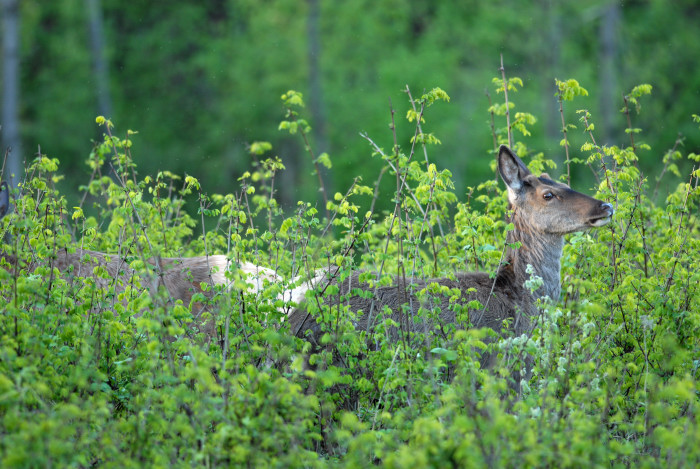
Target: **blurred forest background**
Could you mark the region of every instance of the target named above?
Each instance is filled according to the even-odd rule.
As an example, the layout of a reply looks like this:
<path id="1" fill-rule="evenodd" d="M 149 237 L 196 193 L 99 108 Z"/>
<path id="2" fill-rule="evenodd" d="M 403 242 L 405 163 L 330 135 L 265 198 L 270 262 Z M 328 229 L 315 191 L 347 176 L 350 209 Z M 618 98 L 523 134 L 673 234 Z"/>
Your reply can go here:
<path id="1" fill-rule="evenodd" d="M 239 0 L 132 2 L 112 0 L 2 0 L 2 145 L 26 162 L 38 152 L 60 159 L 65 178 L 61 189 L 71 196 L 88 179 L 86 161 L 93 141 L 101 139 L 103 129 L 94 124 L 97 114 L 113 119 L 117 136 L 136 129 L 134 157 L 142 175 L 168 170 L 197 177 L 208 192 L 228 193 L 238 189 L 237 177 L 252 164 L 247 145 L 256 140 L 270 141 L 287 168 L 278 186 L 280 199 L 287 208 L 302 199 L 314 199 L 312 165 L 299 137 L 277 130 L 284 113 L 280 96 L 290 88 L 303 92 L 307 106 L 304 116 L 311 123 L 313 151 L 329 153 L 334 167 L 325 175 L 331 193 L 346 190 L 355 175 L 364 174 L 366 185 L 375 179 L 381 163 L 358 133 L 367 132 L 381 147 L 391 149 L 389 101 L 395 106 L 400 140 L 406 145 L 413 127 L 404 123 L 408 100 L 403 91 L 408 84 L 415 96 L 438 85 L 451 96 L 451 104 L 435 106 L 425 132 L 434 132 L 443 145 L 431 148 L 431 160 L 452 171 L 459 192 L 493 174 L 489 171 L 492 144 L 486 91 L 494 95 L 491 79 L 498 73 L 502 53 L 508 77 L 521 76 L 525 88 L 511 97 L 519 109 L 539 117 L 527 146 L 562 161 L 561 122 L 553 79 L 575 78 L 591 93 L 566 107 L 567 122 L 578 123 L 577 108 L 591 110 L 599 144 L 627 145 L 626 118 L 621 112 L 624 94 L 640 82 L 653 85 L 652 97 L 642 99 L 643 113 L 632 115 L 632 126 L 644 129 L 638 139 L 657 149 L 671 149 L 681 133 L 687 151 L 698 151 L 700 139 L 690 116 L 700 112 L 700 3 L 696 0 L 579 1 L 389 0 Z M 651 177 L 660 168 L 661 154 L 640 152 L 641 168 Z M 585 137 L 580 126 L 570 134 L 575 157 Z"/>

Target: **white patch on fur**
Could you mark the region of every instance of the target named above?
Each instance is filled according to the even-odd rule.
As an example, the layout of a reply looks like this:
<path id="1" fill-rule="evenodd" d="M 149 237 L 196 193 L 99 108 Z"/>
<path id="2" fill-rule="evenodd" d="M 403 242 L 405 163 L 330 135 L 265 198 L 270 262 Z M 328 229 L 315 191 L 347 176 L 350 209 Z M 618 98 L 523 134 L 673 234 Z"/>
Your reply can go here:
<path id="1" fill-rule="evenodd" d="M 507 186 L 507 188 L 508 198 L 512 205 L 513 204 L 514 204 L 517 198 L 517 196 L 514 190 L 514 189 L 509 186 Z"/>
<path id="2" fill-rule="evenodd" d="M 221 255 L 208 256 L 207 260 L 210 270 L 212 281 L 216 284 L 225 284 L 227 281 L 225 277 L 225 273 L 228 263 L 228 261 L 225 256 Z"/>
<path id="3" fill-rule="evenodd" d="M 590 224 L 594 227 L 601 227 L 606 225 L 611 221 L 612 217 L 613 216 L 607 216 L 609 217 L 597 219 Z"/>
<path id="4" fill-rule="evenodd" d="M 240 265 L 241 272 L 245 273 L 249 285 L 252 285 L 251 292 L 259 293 L 263 290 L 264 280 L 268 280 L 270 283 L 279 282 L 282 280 L 273 270 L 250 263 L 245 262 Z"/>
<path id="5" fill-rule="evenodd" d="M 305 301 L 306 292 L 313 289 L 325 278 L 325 274 L 323 270 L 317 270 L 310 279 L 306 280 L 299 284 L 301 276 L 297 276 L 289 282 L 289 285 L 297 285 L 286 289 L 277 296 L 277 300 L 284 304 L 280 309 L 280 313 L 288 315 L 300 304 Z M 247 262 L 243 262 L 240 267 L 240 271 L 246 275 L 246 279 L 249 286 L 249 292 L 258 294 L 263 291 L 265 279 L 271 283 L 278 283 L 283 281 L 282 277 L 278 275 L 271 269 Z M 212 264 L 220 267 L 219 271 L 213 277 L 215 282 L 220 283 L 225 283 L 224 273 L 226 260 L 225 256 L 211 256 L 214 257 L 222 257 Z"/>
<path id="6" fill-rule="evenodd" d="M 304 301 L 305 299 L 306 292 L 316 287 L 321 280 L 325 278 L 325 274 L 321 269 L 315 272 L 313 277 L 307 280 L 300 285 L 291 289 L 286 290 L 282 295 L 282 299 L 286 302 L 290 301 L 295 304 L 298 305 Z M 300 277 L 296 277 L 291 283 L 293 284 L 297 283 Z"/>
<path id="7" fill-rule="evenodd" d="M 611 203 L 605 203 L 601 205 L 606 208 L 607 208 L 608 213 L 608 217 L 598 219 L 590 224 L 594 227 L 599 227 L 603 226 L 607 224 L 611 221 L 612 217 L 614 214 L 614 209 Z"/>

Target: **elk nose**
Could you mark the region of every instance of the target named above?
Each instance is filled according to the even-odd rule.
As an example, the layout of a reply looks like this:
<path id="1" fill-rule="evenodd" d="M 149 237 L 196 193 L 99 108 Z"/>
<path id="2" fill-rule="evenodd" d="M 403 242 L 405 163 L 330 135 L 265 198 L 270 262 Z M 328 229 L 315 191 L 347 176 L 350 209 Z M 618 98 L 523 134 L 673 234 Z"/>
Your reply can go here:
<path id="1" fill-rule="evenodd" d="M 604 203 L 606 202 L 600 204 L 601 209 L 609 211 L 611 216 L 614 214 L 614 210 L 612 204 L 610 203 Z"/>

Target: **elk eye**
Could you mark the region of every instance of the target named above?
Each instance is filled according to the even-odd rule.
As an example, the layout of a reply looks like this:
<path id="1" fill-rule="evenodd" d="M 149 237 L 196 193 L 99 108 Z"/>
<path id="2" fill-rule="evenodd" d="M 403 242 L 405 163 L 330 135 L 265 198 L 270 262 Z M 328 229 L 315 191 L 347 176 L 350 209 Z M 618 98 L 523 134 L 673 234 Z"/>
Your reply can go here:
<path id="1" fill-rule="evenodd" d="M 548 191 L 543 194 L 543 198 L 546 200 L 550 200 L 555 196 L 552 194 L 553 193 Z"/>

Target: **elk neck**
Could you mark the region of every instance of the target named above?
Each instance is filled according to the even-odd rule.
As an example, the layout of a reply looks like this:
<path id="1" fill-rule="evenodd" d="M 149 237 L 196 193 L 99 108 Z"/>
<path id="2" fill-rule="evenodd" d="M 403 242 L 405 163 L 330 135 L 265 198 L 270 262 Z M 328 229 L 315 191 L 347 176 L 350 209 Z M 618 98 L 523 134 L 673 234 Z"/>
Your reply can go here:
<path id="1" fill-rule="evenodd" d="M 535 275 L 542 278 L 544 284 L 532 294 L 534 300 L 548 295 L 554 302 L 558 301 L 561 288 L 560 281 L 561 259 L 565 237 L 559 234 L 544 233 L 534 230 L 526 220 L 516 214 L 513 220 L 514 229 L 507 234 L 507 243 L 513 243 L 518 242 L 522 245 L 518 248 L 508 246 L 506 256 L 507 263 L 512 267 L 517 285 L 522 286 L 530 276 L 526 271 L 528 264 L 533 267 Z"/>

